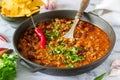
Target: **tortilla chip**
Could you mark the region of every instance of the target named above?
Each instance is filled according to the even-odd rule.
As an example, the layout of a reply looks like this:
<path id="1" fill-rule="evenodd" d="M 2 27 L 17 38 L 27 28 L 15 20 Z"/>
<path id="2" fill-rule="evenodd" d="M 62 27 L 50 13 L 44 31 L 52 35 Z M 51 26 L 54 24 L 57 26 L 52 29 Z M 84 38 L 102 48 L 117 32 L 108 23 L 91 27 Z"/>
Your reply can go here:
<path id="1" fill-rule="evenodd" d="M 23 15 L 24 16 L 29 16 L 37 12 L 39 12 L 40 8 L 37 6 L 41 6 L 45 5 L 42 0 L 2 0 L 1 4 L 0 2 L 1 8 L 1 14 L 5 15 L 9 17 L 18 17 Z"/>
<path id="2" fill-rule="evenodd" d="M 0 2 L 0 8 L 2 6 L 2 2 Z"/>
<path id="3" fill-rule="evenodd" d="M 35 6 L 42 6 L 46 4 L 40 0 L 33 0 L 31 6 L 37 7 Z"/>

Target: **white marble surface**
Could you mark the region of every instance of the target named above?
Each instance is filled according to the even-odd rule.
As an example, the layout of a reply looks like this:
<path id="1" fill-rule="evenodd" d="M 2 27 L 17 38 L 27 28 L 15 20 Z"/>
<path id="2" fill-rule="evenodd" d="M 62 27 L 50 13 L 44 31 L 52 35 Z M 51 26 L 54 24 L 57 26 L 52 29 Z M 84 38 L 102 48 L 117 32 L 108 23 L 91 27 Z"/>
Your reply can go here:
<path id="1" fill-rule="evenodd" d="M 17 76 L 15 80 L 92 80 L 97 76 L 105 72 L 109 72 L 111 68 L 110 65 L 111 64 L 113 60 L 118 59 L 120 59 L 120 46 L 119 48 L 120 42 L 120 36 L 119 38 L 120 30 L 120 25 L 108 22 L 112 25 L 112 26 L 115 31 L 116 35 L 116 44 L 113 50 L 110 55 L 105 62 L 96 68 L 90 71 L 83 74 L 78 75 L 74 76 L 56 76 L 44 74 L 39 72 L 33 73 L 29 71 L 29 70 L 24 67 L 20 65 L 18 65 L 18 67 Z M 5 43 L 1 41 L 0 42 L 0 47 L 3 47 L 12 48 L 13 50 L 12 39 L 15 29 L 11 27 L 11 25 L 5 21 L 0 17 L 0 34 L 1 34 L 8 38 L 9 42 L 10 43 Z M 80 0 L 58 0 L 57 7 L 56 9 L 73 9 L 77 10 L 79 7 Z M 90 4 L 86 11 L 90 11 L 95 9 L 94 8 L 95 4 L 99 1 L 97 0 L 91 0 Z M 102 80 L 120 80 L 120 77 L 119 76 L 113 77 L 107 76 Z M 40 12 L 44 12 L 48 10 L 43 10 Z"/>

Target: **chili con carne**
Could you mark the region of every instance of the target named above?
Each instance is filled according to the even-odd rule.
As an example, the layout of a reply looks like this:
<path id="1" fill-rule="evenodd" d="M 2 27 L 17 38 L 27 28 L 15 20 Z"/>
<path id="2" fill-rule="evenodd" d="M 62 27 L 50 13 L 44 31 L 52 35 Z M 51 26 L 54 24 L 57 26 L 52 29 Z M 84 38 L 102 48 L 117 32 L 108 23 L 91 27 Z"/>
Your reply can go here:
<path id="1" fill-rule="evenodd" d="M 110 43 L 109 38 L 106 33 L 96 26 L 84 21 L 79 21 L 75 29 L 74 34 L 75 39 L 61 37 L 67 32 L 68 32 L 71 27 L 69 25 L 73 24 L 74 19 L 62 19 L 56 18 L 49 21 L 41 22 L 37 24 L 39 25 L 35 28 L 29 29 L 24 33 L 21 36 L 18 43 L 18 49 L 20 52 L 20 54 L 31 61 L 44 66 L 55 67 L 59 68 L 74 67 L 83 66 L 92 63 L 101 58 L 107 54 L 110 48 Z M 45 46 L 44 50 L 40 47 L 39 43 L 39 41 L 42 46 Z M 60 28 L 56 28 L 56 26 L 61 26 Z M 38 37 L 39 35 L 40 39 Z M 41 36 L 44 35 L 46 36 Z M 76 39 L 77 38 L 79 39 Z M 46 43 L 46 46 L 45 45 Z"/>

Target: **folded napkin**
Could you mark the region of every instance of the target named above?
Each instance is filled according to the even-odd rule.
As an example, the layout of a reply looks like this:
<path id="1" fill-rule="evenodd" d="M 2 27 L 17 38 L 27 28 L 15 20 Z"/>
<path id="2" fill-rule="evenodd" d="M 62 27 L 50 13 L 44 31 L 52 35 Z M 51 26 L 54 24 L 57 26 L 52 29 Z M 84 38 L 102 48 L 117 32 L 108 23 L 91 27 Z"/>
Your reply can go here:
<path id="1" fill-rule="evenodd" d="M 120 15 L 120 0 L 101 0 L 95 7 L 95 9 L 101 17 L 108 21 L 108 22 L 112 22 L 111 23 L 116 25 L 120 25 L 120 17 L 119 19 Z"/>

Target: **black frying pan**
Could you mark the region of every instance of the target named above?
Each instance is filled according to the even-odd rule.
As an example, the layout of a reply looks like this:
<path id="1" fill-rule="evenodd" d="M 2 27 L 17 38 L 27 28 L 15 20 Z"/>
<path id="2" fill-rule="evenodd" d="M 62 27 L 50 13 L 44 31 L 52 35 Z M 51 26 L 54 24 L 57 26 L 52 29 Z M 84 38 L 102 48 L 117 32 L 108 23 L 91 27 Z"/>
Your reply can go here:
<path id="1" fill-rule="evenodd" d="M 32 62 L 29 60 L 23 57 L 19 52 L 17 48 L 19 38 L 23 32 L 24 32 L 28 29 L 34 26 L 31 25 L 33 25 L 31 21 L 31 19 L 28 19 L 23 22 L 16 30 L 13 37 L 13 43 L 15 50 L 20 57 L 20 60 L 18 62 L 22 64 L 28 68 L 32 71 L 34 71 L 32 72 L 38 71 L 49 74 L 54 75 L 62 75 L 66 76 L 71 75 L 75 75 L 90 71 L 91 70 L 98 66 L 105 61 L 110 54 L 110 53 L 112 50 L 114 46 L 116 38 L 115 35 L 114 31 L 110 25 L 104 20 L 98 16 L 92 13 L 88 12 L 89 13 L 84 13 L 81 19 L 81 20 L 86 21 L 95 25 L 96 25 L 102 29 L 108 36 L 110 40 L 111 45 L 110 49 L 106 55 L 100 59 L 90 64 L 84 66 L 73 68 L 63 68 L 59 69 L 59 68 L 48 67 L 36 64 L 37 63 Z M 77 11 L 73 10 L 57 10 L 55 11 L 47 12 L 35 15 L 34 17 L 33 15 L 34 20 L 36 24 L 40 22 L 41 21 L 52 20 L 50 19 L 57 18 L 65 18 L 74 19 L 75 16 Z"/>

